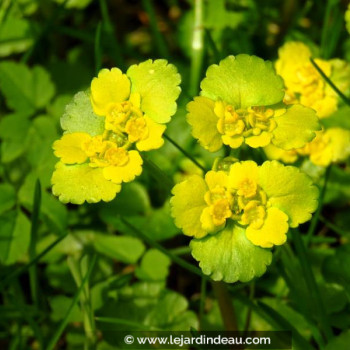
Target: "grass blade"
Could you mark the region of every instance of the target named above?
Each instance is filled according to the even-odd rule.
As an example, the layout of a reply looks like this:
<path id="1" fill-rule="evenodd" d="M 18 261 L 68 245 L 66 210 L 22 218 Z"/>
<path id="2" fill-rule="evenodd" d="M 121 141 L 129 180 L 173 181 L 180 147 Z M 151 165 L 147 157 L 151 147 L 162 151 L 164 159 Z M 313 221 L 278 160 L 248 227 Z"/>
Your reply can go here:
<path id="1" fill-rule="evenodd" d="M 33 202 L 33 207 L 31 220 L 32 224 L 31 229 L 31 237 L 29 249 L 29 254 L 30 260 L 35 259 L 36 253 L 36 247 L 38 236 L 39 220 L 41 201 L 41 185 L 39 179 L 36 181 Z M 39 304 L 39 291 L 38 286 L 37 267 L 34 263 L 29 270 L 30 286 L 32 299 L 37 308 Z"/>
<path id="2" fill-rule="evenodd" d="M 346 104 L 350 106 L 350 101 L 335 85 L 326 75 L 322 70 L 317 64 L 312 57 L 310 59 L 311 62 L 315 68 L 323 78 L 330 86 L 339 96 Z"/>
<path id="3" fill-rule="evenodd" d="M 74 307 L 77 303 L 83 290 L 84 290 L 85 285 L 88 281 L 95 265 L 96 261 L 96 255 L 94 255 L 91 262 L 89 266 L 86 274 L 83 279 L 81 284 L 76 293 L 68 310 L 67 311 L 65 316 L 50 341 L 46 349 L 47 350 L 52 350 L 54 349 L 57 342 L 61 336 L 67 324 L 72 311 Z"/>

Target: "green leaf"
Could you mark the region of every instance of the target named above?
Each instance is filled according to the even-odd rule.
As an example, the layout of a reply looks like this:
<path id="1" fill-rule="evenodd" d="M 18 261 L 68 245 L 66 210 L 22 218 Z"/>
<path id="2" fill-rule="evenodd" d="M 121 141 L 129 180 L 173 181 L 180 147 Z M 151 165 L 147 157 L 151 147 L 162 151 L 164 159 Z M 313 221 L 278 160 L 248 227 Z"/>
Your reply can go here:
<path id="1" fill-rule="evenodd" d="M 136 263 L 141 256 L 144 252 L 145 248 L 144 244 L 138 239 L 133 237 L 123 236 L 117 236 L 100 234 L 96 234 L 93 244 L 96 250 L 100 253 L 115 260 L 128 264 Z"/>
<path id="2" fill-rule="evenodd" d="M 231 104 L 234 108 L 245 108 L 253 106 L 266 106 L 275 104 L 282 101 L 284 94 L 282 78 L 276 74 L 271 63 L 255 56 L 251 56 L 244 54 L 235 56 L 229 56 L 220 62 L 219 65 L 214 64 L 207 69 L 206 76 L 201 84 L 201 95 L 209 98 L 213 100 L 222 100 L 227 103 Z"/>
<path id="3" fill-rule="evenodd" d="M 2 183 L 4 184 L 0 184 L 0 214 L 10 209 L 15 205 L 16 201 L 16 192 L 15 188 L 11 185 L 7 183 Z"/>
<path id="4" fill-rule="evenodd" d="M 350 197 L 350 171 L 346 168 L 344 169 L 340 167 L 336 166 L 332 166 L 328 181 L 325 195 L 324 199 L 324 203 L 331 203 L 338 206 L 343 205 L 349 201 Z"/>
<path id="5" fill-rule="evenodd" d="M 170 259 L 165 255 L 156 249 L 151 249 L 146 252 L 141 261 L 140 266 L 136 270 L 136 276 L 139 278 L 144 280 L 157 281 L 165 280 L 169 273 L 169 267 L 171 263 Z"/>
<path id="6" fill-rule="evenodd" d="M 9 265 L 15 263 L 24 256 L 28 249 L 30 240 L 30 222 L 24 214 L 20 211 L 11 211 L 6 213 L 5 213 L 0 216 L 0 263 L 5 265 Z"/>
<path id="7" fill-rule="evenodd" d="M 7 106 L 11 109 L 31 115 L 36 111 L 46 106 L 53 96 L 55 92 L 55 88 L 51 80 L 49 75 L 45 69 L 39 66 L 30 69 L 22 63 L 17 63 L 10 61 L 0 62 L 0 86 L 2 91 L 6 98 Z"/>
<path id="8" fill-rule="evenodd" d="M 156 241 L 161 241 L 173 237 L 180 232 L 175 225 L 172 218 L 171 219 L 169 204 L 170 203 L 166 202 L 163 207 L 155 209 L 148 210 L 145 214 L 141 215 L 132 215 L 127 217 L 128 221 L 132 222 L 133 226 L 138 229 L 142 231 L 146 235 Z M 129 228 L 123 221 L 120 217 L 114 214 L 114 215 L 106 211 L 102 211 L 101 214 L 102 219 L 106 222 L 113 225 L 116 228 L 122 232 L 134 235 L 134 231 Z"/>
<path id="9" fill-rule="evenodd" d="M 68 213 L 67 209 L 58 199 L 54 197 L 50 194 L 43 190 L 42 195 L 42 204 L 40 213 L 41 217 L 51 230 L 56 233 L 60 234 L 66 230 L 68 219 Z M 35 186 L 36 179 L 39 177 L 34 173 L 29 173 L 25 179 L 23 184 L 20 189 L 18 193 L 20 203 L 28 210 L 32 210 L 33 195 Z"/>
<path id="10" fill-rule="evenodd" d="M 105 179 L 102 173 L 102 168 L 91 168 L 88 164 L 76 165 L 66 165 L 59 161 L 57 164 L 51 180 L 53 186 L 52 191 L 55 196 L 59 197 L 60 201 L 64 203 L 82 204 L 86 201 L 89 203 L 95 203 L 101 201 L 111 201 L 120 190 L 121 186 Z M 90 186 L 93 182 L 94 186 Z"/>
<path id="11" fill-rule="evenodd" d="M 66 106 L 65 112 L 61 119 L 61 125 L 64 130 L 70 133 L 77 132 L 86 132 L 92 136 L 101 135 L 104 131 L 104 118 L 99 116 L 95 115 L 92 109 L 89 93 L 85 92 L 78 92 L 74 97 L 72 101 Z"/>
<path id="12" fill-rule="evenodd" d="M 327 281 L 332 282 L 339 284 L 344 287 L 348 294 L 349 297 L 350 293 L 350 245 L 344 245 L 337 248 L 333 256 L 327 257 L 324 261 L 322 268 L 322 272 L 324 276 Z"/>
<path id="13" fill-rule="evenodd" d="M 172 115 L 175 114 L 177 107 L 176 101 L 181 91 L 179 85 L 181 81 L 181 78 L 177 71 L 176 67 L 163 59 L 153 61 L 148 60 L 137 65 L 133 65 L 128 69 L 127 74 L 131 81 L 131 93 L 139 93 L 141 96 L 141 110 L 148 116 L 158 123 L 166 123 L 170 121 Z"/>
<path id="14" fill-rule="evenodd" d="M 118 322 L 109 324 L 98 322 L 98 328 L 101 329 L 105 340 L 111 344 L 118 345 L 122 348 L 124 348 L 120 338 L 116 337 L 114 331 L 126 330 L 131 332 L 135 330 L 155 329 L 177 331 L 189 331 L 192 327 L 198 330 L 198 321 L 196 316 L 192 311 L 188 311 L 188 302 L 183 296 L 175 292 L 162 289 L 162 284 L 157 283 L 143 282 L 121 289 L 116 300 L 111 300 L 105 304 L 103 308 L 98 312 L 98 316 L 116 318 Z"/>
<path id="15" fill-rule="evenodd" d="M 15 53 L 20 53 L 25 51 L 32 45 L 33 41 L 33 34 L 31 30 L 31 24 L 28 20 L 21 18 L 17 18 L 10 14 L 9 14 L 1 24 L 0 29 L 0 57 L 5 57 Z"/>
<path id="16" fill-rule="evenodd" d="M 107 221 L 110 219 L 113 221 L 117 213 L 122 216 L 126 216 L 143 215 L 150 211 L 150 200 L 147 192 L 144 186 L 134 180 L 133 182 L 129 183 L 123 184 L 121 192 L 118 195 L 112 202 L 108 203 L 102 203 L 101 206 L 100 213 L 101 217 Z"/>
<path id="17" fill-rule="evenodd" d="M 49 303 L 52 311 L 50 315 L 50 318 L 55 322 L 61 321 L 65 316 L 67 311 L 70 306 L 72 302 L 72 298 L 67 297 L 63 295 L 59 295 L 53 297 L 49 299 Z M 68 322 L 81 322 L 82 320 L 82 314 L 78 305 L 79 304 L 75 304 L 71 313 L 69 317 Z"/>
<path id="18" fill-rule="evenodd" d="M 316 137 L 315 131 L 321 130 L 318 118 L 314 110 L 300 105 L 294 105 L 289 107 L 288 106 L 285 113 L 274 118 L 277 124 L 276 128 L 273 132 L 273 138 L 272 140 L 273 144 L 285 150 L 290 150 L 296 148 L 301 148 Z"/>
<path id="19" fill-rule="evenodd" d="M 27 136 L 30 126 L 30 121 L 21 114 L 14 114 L 4 117 L 0 122 L 0 138 L 2 139 L 1 148 L 1 154 L 2 162 L 7 163 L 11 162 L 21 156 L 25 151 L 27 147 Z"/>
<path id="20" fill-rule="evenodd" d="M 325 350 L 347 350 L 349 349 L 350 339 L 350 330 L 348 330 L 342 333 L 338 336 L 334 338 L 326 345 Z"/>
<path id="21" fill-rule="evenodd" d="M 272 262 L 272 255 L 271 251 L 254 245 L 246 238 L 244 229 L 237 226 L 230 225 L 220 232 L 213 235 L 209 235 L 202 239 L 193 239 L 190 244 L 193 257 L 198 261 L 203 273 L 210 276 L 213 280 L 218 281 L 222 280 L 228 283 L 232 283 L 238 281 L 247 282 L 255 277 L 259 277 L 265 273 L 267 266 Z"/>

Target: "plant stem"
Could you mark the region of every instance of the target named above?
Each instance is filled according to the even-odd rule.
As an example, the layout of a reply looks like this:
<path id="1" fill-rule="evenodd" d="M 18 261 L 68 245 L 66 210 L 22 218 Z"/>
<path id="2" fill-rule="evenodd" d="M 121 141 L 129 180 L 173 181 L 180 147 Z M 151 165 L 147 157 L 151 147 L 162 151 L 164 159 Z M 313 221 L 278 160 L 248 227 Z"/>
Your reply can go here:
<path id="1" fill-rule="evenodd" d="M 323 78 L 330 86 L 339 96 L 345 103 L 346 104 L 350 106 L 350 101 L 335 85 L 327 76 L 317 64 L 312 57 L 310 59 L 311 62 L 315 68 Z"/>
<path id="2" fill-rule="evenodd" d="M 238 327 L 235 312 L 230 294 L 225 283 L 223 282 L 218 282 L 212 281 L 212 285 L 213 289 L 218 301 L 220 311 L 225 328 L 228 331 L 237 331 Z"/>
<path id="3" fill-rule="evenodd" d="M 325 306 L 322 298 L 319 291 L 314 275 L 312 271 L 310 262 L 308 258 L 305 246 L 299 231 L 296 228 L 293 232 L 293 240 L 296 251 L 300 261 L 306 283 L 311 294 L 314 298 L 315 303 L 318 314 L 320 324 L 324 334 L 325 340 L 328 342 L 333 336 L 332 329 L 328 321 L 328 318 L 325 310 Z"/>
<path id="4" fill-rule="evenodd" d="M 80 296 L 80 300 L 81 308 L 83 316 L 84 324 L 85 336 L 85 350 L 94 349 L 96 344 L 96 339 L 95 322 L 92 308 L 91 303 L 89 284 L 87 282 L 83 291 Z M 68 257 L 67 263 L 78 288 L 82 283 L 82 275 L 86 274 L 87 264 L 87 255 L 84 260 L 84 257 L 81 262 L 74 257 Z"/>
<path id="5" fill-rule="evenodd" d="M 326 170 L 324 179 L 324 183 L 320 194 L 318 207 L 312 219 L 306 236 L 305 241 L 306 246 L 308 246 L 315 232 L 319 219 L 322 210 L 324 198 L 326 191 L 327 185 L 329 178 L 331 170 L 331 165 L 329 165 Z"/>
<path id="6" fill-rule="evenodd" d="M 189 159 L 198 167 L 205 173 L 207 172 L 207 169 L 203 166 L 193 157 L 177 143 L 171 138 L 168 135 L 164 134 L 164 138 L 166 139 L 171 143 L 181 152 Z"/>
<path id="7" fill-rule="evenodd" d="M 36 257 L 36 246 L 38 237 L 39 219 L 40 210 L 41 202 L 41 187 L 40 182 L 41 181 L 37 180 L 35 186 L 33 202 L 33 206 L 31 220 L 32 223 L 31 228 L 31 237 L 29 249 L 29 256 L 32 261 Z M 39 291 L 38 286 L 37 267 L 34 263 L 29 270 L 30 284 L 31 294 L 33 302 L 37 308 L 39 305 Z"/>
<path id="8" fill-rule="evenodd" d="M 69 318 L 74 307 L 77 303 L 86 283 L 89 279 L 96 262 L 96 255 L 94 255 L 86 273 L 75 295 L 69 308 L 66 313 L 64 318 L 57 329 L 50 341 L 46 349 L 47 350 L 53 350 L 55 347 L 69 320 Z"/>
<path id="9" fill-rule="evenodd" d="M 202 325 L 204 314 L 205 307 L 206 293 L 206 289 L 207 279 L 203 277 L 202 276 L 201 283 L 201 287 L 200 302 L 199 315 L 199 319 L 200 329 L 202 329 Z"/>
<path id="10" fill-rule="evenodd" d="M 201 75 L 202 70 L 204 47 L 204 35 L 203 16 L 204 8 L 203 0 L 194 0 L 194 20 L 193 29 L 192 46 L 191 63 L 190 84 L 190 88 L 189 90 L 191 95 L 194 96 L 198 93 L 199 87 L 199 83 Z"/>

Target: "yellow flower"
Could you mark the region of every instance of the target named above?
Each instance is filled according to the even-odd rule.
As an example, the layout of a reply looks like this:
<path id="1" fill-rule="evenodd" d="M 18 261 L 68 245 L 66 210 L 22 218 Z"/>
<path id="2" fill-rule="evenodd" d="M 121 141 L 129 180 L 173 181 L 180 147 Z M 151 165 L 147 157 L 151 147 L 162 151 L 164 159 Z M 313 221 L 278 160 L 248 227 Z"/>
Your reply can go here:
<path id="1" fill-rule="evenodd" d="M 203 177 L 195 175 L 174 187 L 172 192 L 174 196 L 171 198 L 172 212 L 177 226 L 182 229 L 185 234 L 200 239 L 210 234 L 216 234 L 232 224 L 245 227 L 245 233 L 247 238 L 252 244 L 265 248 L 283 244 L 286 240 L 286 233 L 290 227 L 296 227 L 310 219 L 317 206 L 318 191 L 309 178 L 295 167 L 285 166 L 275 161 L 267 161 L 261 167 L 252 161 L 235 162 L 227 172 L 223 171 L 210 171 Z"/>
<path id="2" fill-rule="evenodd" d="M 342 162 L 348 158 L 350 154 L 350 131 L 336 127 L 322 130 L 317 132 L 314 140 L 313 140 L 302 148 L 286 151 L 280 148 L 270 145 L 264 148 L 264 150 L 269 159 L 280 160 L 286 163 L 294 163 L 298 158 L 298 156 L 304 156 L 308 157 L 312 163 L 318 166 L 326 167 L 332 163 Z"/>
<path id="3" fill-rule="evenodd" d="M 287 104 L 299 103 L 305 106 L 313 108 L 317 113 L 320 118 L 327 118 L 337 110 L 338 100 L 338 96 L 333 90 L 325 81 L 310 61 L 312 54 L 309 48 L 303 42 L 288 42 L 279 49 L 279 57 L 275 65 L 277 73 L 284 79 L 286 90 L 284 101 Z M 321 59 L 314 60 L 324 73 L 344 91 L 348 88 L 349 83 L 340 85 L 337 83 L 344 79 L 338 79 L 338 73 L 341 63 L 337 60 L 326 61 Z M 345 69 L 348 81 L 350 76 L 348 67 L 343 67 L 342 72 Z"/>
<path id="4" fill-rule="evenodd" d="M 91 100 L 94 112 L 100 116 L 105 117 L 105 129 L 111 131 L 117 135 L 124 135 L 130 143 L 135 143 L 137 148 L 141 151 L 145 151 L 158 148 L 162 146 L 164 142 L 162 135 L 165 130 L 165 125 L 158 124 L 144 113 L 141 108 L 141 97 L 140 93 L 131 93 L 131 82 L 127 75 L 122 73 L 117 67 L 110 70 L 104 69 L 100 71 L 97 78 L 94 78 L 91 84 Z"/>
<path id="5" fill-rule="evenodd" d="M 138 151 L 147 151 L 161 147 L 164 142 L 162 136 L 165 130 L 164 123 L 168 122 L 176 110 L 176 100 L 180 92 L 180 77 L 175 67 L 164 60 L 149 60 L 138 65 L 133 65 L 128 69 L 127 74 L 123 74 L 118 68 L 102 69 L 91 84 L 91 94 L 87 92 L 79 92 L 67 107 L 65 113 L 61 119 L 61 125 L 66 132 L 62 138 L 54 143 L 55 154 L 60 160 L 52 177 L 53 192 L 63 202 L 79 203 L 88 202 L 111 201 L 121 189 L 120 183 L 131 181 L 142 172 L 142 159 Z"/>
<path id="6" fill-rule="evenodd" d="M 100 176 L 99 182 L 106 182 L 110 180 L 113 183 L 119 185 L 123 182 L 130 182 L 137 176 L 141 174 L 143 161 L 138 152 L 134 150 L 129 151 L 124 148 L 118 146 L 116 143 L 108 140 L 108 131 L 103 137 L 99 136 L 92 137 L 86 133 L 76 133 L 66 134 L 59 140 L 55 142 L 53 146 L 55 155 L 60 159 L 59 168 L 63 172 L 67 165 L 80 164 L 84 164 L 84 169 L 89 173 L 94 172 Z M 75 192 L 71 194 L 70 201 L 80 204 L 80 195 Z M 54 194 L 57 192 L 56 183 L 60 175 L 58 171 L 53 178 L 53 190 Z M 91 183 L 90 186 L 93 187 L 97 184 Z M 119 193 L 120 187 L 121 186 L 117 187 Z M 90 170 L 86 166 L 91 168 Z"/>
<path id="7" fill-rule="evenodd" d="M 339 128 L 330 128 L 325 130 L 318 132 L 316 138 L 302 149 L 298 149 L 297 151 L 299 154 L 309 156 L 312 163 L 316 165 L 325 167 L 332 163 L 334 163 L 346 160 L 350 154 L 350 131 Z"/>
<path id="8" fill-rule="evenodd" d="M 192 128 L 192 135 L 198 139 L 201 145 L 209 151 L 214 152 L 220 149 L 223 144 L 233 148 L 238 148 L 244 143 L 254 148 L 263 147 L 272 144 L 287 150 L 303 146 L 315 137 L 315 131 L 320 129 L 318 119 L 314 111 L 301 105 L 286 106 L 282 103 L 283 95 L 283 82 L 275 73 L 270 63 L 253 56 L 243 55 L 230 56 L 221 61 L 219 65 L 213 65 L 208 68 L 206 77 L 201 84 L 201 96 L 196 97 L 187 106 L 188 113 L 187 119 Z"/>

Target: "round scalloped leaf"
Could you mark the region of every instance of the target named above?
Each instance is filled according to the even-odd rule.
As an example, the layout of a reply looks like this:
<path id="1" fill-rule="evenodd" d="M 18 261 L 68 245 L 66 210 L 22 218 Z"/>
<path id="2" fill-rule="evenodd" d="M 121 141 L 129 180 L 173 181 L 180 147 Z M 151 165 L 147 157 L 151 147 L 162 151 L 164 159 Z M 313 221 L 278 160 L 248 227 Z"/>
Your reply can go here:
<path id="1" fill-rule="evenodd" d="M 66 131 L 70 133 L 77 132 L 86 132 L 92 136 L 101 135 L 104 131 L 104 124 L 105 118 L 98 116 L 93 112 L 89 94 L 88 92 L 78 92 L 74 97 L 72 101 L 66 106 L 66 110 L 61 119 L 61 127 Z"/>
<path id="2" fill-rule="evenodd" d="M 198 261 L 203 273 L 210 276 L 213 280 L 218 281 L 222 280 L 228 283 L 232 283 L 238 281 L 247 282 L 264 274 L 267 267 L 272 261 L 272 254 L 270 250 L 253 245 L 246 237 L 244 228 L 230 225 L 222 231 L 214 235 L 210 235 L 201 239 L 193 239 L 190 244 L 193 257 Z"/>
<path id="3" fill-rule="evenodd" d="M 262 59 L 257 57 L 244 54 L 235 56 L 229 56 L 220 62 L 219 65 L 214 64 L 209 67 L 207 71 L 206 76 L 201 83 L 202 95 L 215 100 L 222 100 L 236 108 L 245 108 L 253 106 L 263 106 L 272 105 L 282 101 L 284 96 L 283 81 L 275 72 L 271 62 Z"/>
<path id="4" fill-rule="evenodd" d="M 274 118 L 277 124 L 276 128 L 273 132 L 273 144 L 285 150 L 289 150 L 303 147 L 315 137 L 315 131 L 321 130 L 318 118 L 315 111 L 310 108 L 305 107 L 301 105 L 294 105 L 287 108 L 286 112 L 283 114 Z"/>
<path id="5" fill-rule="evenodd" d="M 188 123 L 192 126 L 192 135 L 199 140 L 199 143 L 206 149 L 211 152 L 215 152 L 219 150 L 222 145 L 222 141 L 221 136 L 217 129 L 218 118 L 214 112 L 214 108 L 215 104 L 211 99 L 201 96 L 194 98 L 194 101 L 191 101 L 187 106 L 188 113 L 187 118 Z"/>
<path id="6" fill-rule="evenodd" d="M 148 60 L 137 65 L 133 65 L 128 69 L 127 74 L 131 81 L 131 93 L 139 93 L 141 96 L 141 110 L 148 116 L 158 123 L 166 123 L 170 121 L 171 116 L 175 114 L 177 107 L 176 101 L 181 91 L 179 85 L 181 81 L 181 78 L 177 71 L 176 67 L 163 59 L 159 59 L 154 61 Z"/>
<path id="7" fill-rule="evenodd" d="M 58 196 L 60 201 L 64 203 L 83 204 L 85 201 L 89 203 L 95 203 L 102 200 L 106 202 L 110 201 L 115 198 L 116 194 L 121 190 L 121 186 L 105 179 L 102 172 L 103 168 L 91 168 L 88 164 L 76 165 L 66 165 L 61 162 L 58 162 L 52 177 L 51 182 L 53 186 L 52 191 L 55 196 Z"/>
<path id="8" fill-rule="evenodd" d="M 268 202 L 272 207 L 276 207 L 289 216 L 289 225 L 292 227 L 296 227 L 300 224 L 310 220 L 313 212 L 317 209 L 319 192 L 316 186 L 314 186 L 311 178 L 294 166 L 286 166 L 276 161 L 266 161 L 259 169 L 259 184 L 266 193 L 268 198 Z"/>

